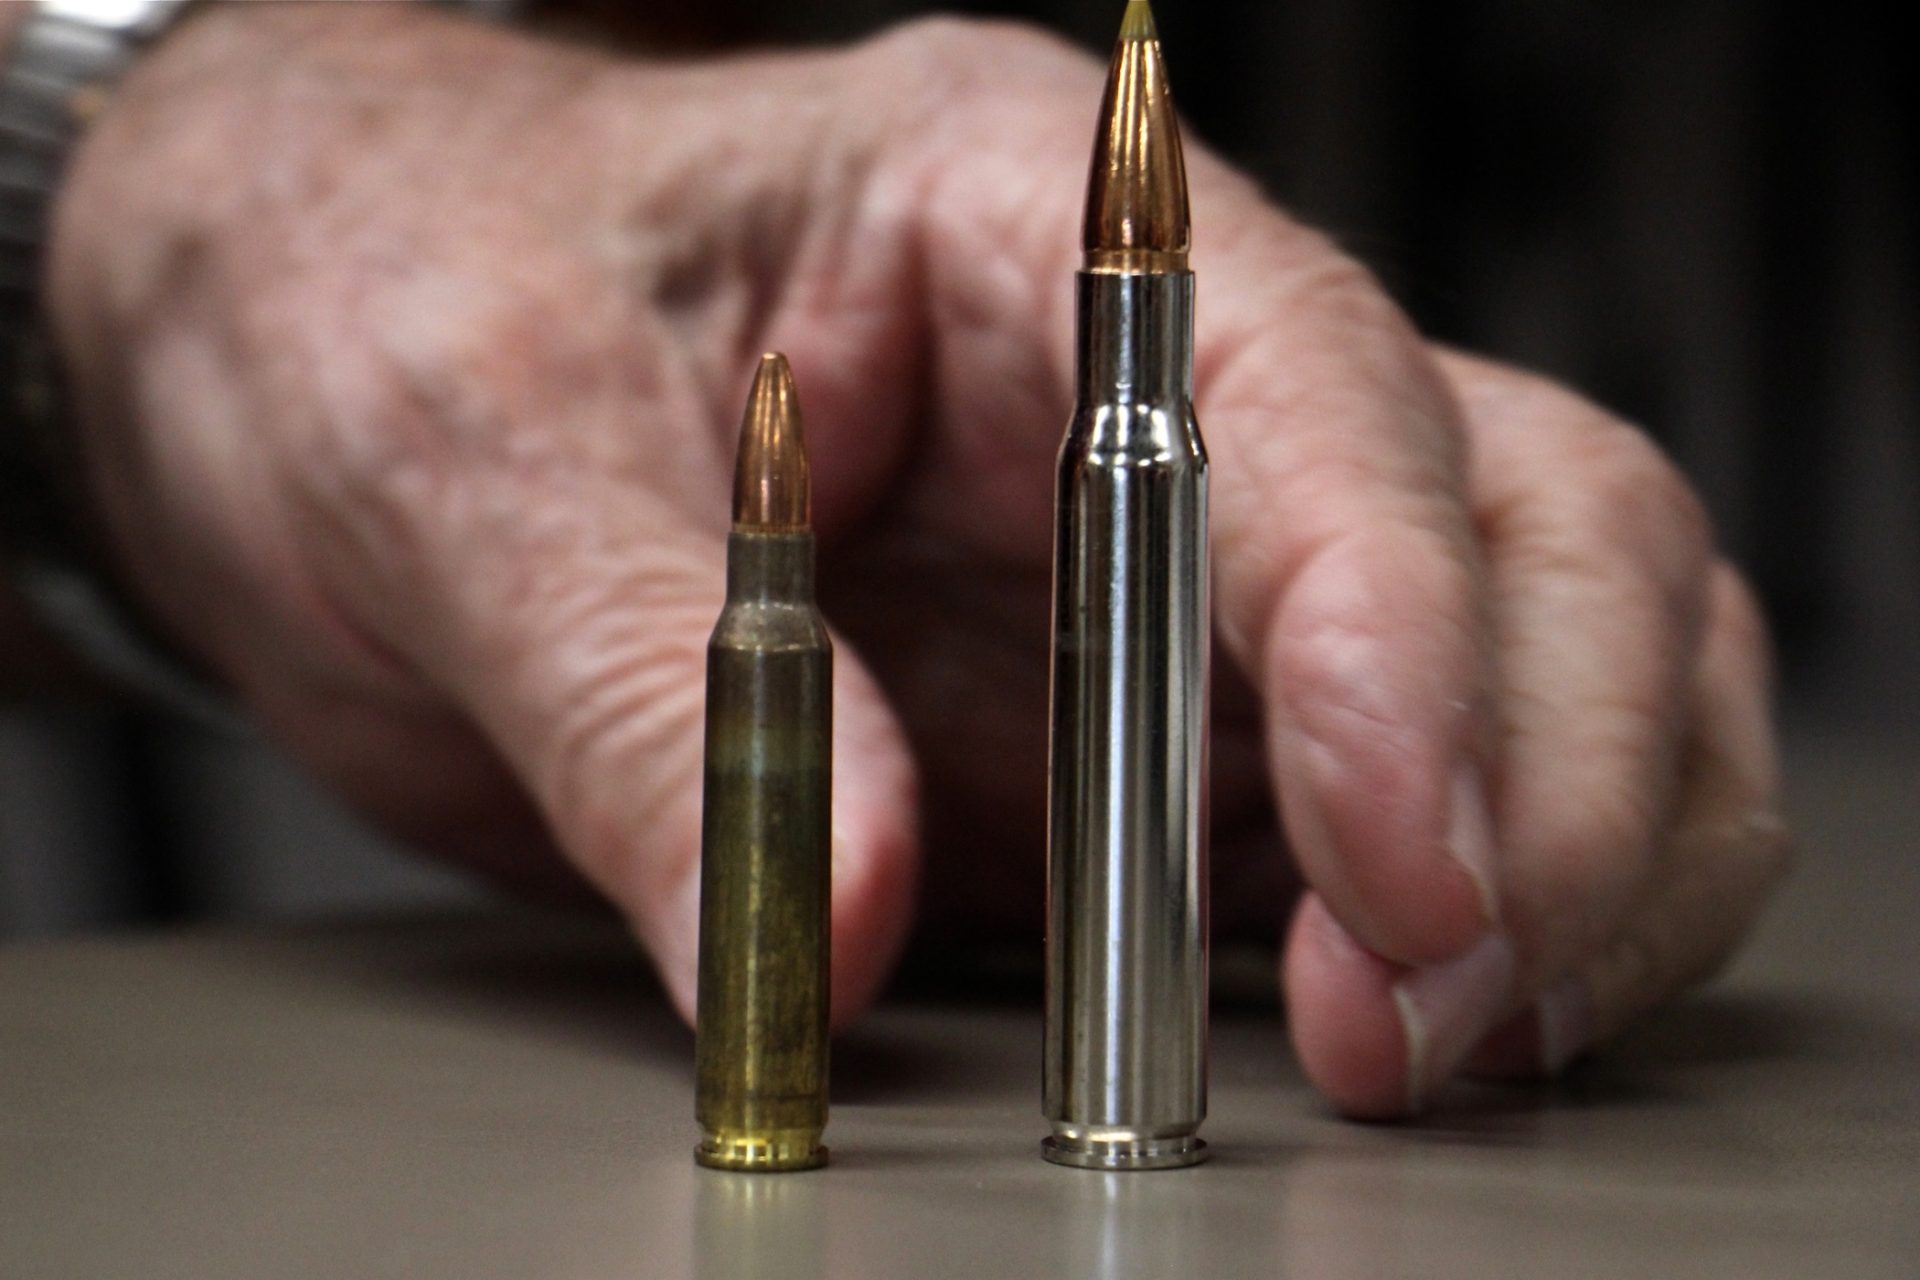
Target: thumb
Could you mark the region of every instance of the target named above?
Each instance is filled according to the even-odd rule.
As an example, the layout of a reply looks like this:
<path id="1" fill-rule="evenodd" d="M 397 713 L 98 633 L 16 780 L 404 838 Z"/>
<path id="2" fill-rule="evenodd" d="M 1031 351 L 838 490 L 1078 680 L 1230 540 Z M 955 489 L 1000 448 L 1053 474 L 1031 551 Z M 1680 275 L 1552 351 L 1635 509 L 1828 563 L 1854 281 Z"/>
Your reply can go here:
<path id="1" fill-rule="evenodd" d="M 706 643 L 723 601 L 724 543 L 711 531 L 690 529 L 679 514 L 636 502 L 630 491 L 600 508 L 619 515 L 595 518 L 577 501 L 547 512 L 548 528 L 504 557 L 496 552 L 448 585 L 451 603 L 437 647 L 437 674 L 493 742 L 538 804 L 565 857 L 618 906 L 653 959 L 675 1005 L 692 1021 L 697 970 Z M 870 1004 L 901 948 L 909 922 L 917 871 L 914 770 L 905 740 L 878 687 L 844 642 L 836 636 L 833 765 L 832 886 L 832 1009 L 838 1026 Z"/>

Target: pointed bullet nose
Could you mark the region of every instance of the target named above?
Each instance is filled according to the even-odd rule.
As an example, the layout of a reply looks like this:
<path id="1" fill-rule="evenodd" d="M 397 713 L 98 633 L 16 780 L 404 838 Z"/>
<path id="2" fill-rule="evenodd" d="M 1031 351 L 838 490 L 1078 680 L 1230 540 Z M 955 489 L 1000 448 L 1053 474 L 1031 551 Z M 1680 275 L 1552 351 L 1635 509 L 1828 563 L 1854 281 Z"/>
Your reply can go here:
<path id="1" fill-rule="evenodd" d="M 1145 42 L 1158 40 L 1157 28 L 1149 0 L 1129 0 L 1123 19 L 1119 39 L 1123 42 Z"/>
<path id="2" fill-rule="evenodd" d="M 803 529 L 810 519 L 809 475 L 797 392 L 790 364 L 782 353 L 765 353 L 756 371 L 743 419 L 736 466 L 734 522 L 738 528 L 764 530 Z"/>
<path id="3" fill-rule="evenodd" d="M 785 355 L 779 352 L 767 352 L 761 356 L 750 395 L 751 402 L 758 403 L 777 401 L 791 402 L 795 398 L 793 377 L 790 364 Z"/>
<path id="4" fill-rule="evenodd" d="M 1148 0 L 1129 0 L 1113 56 L 1092 163 L 1084 241 L 1087 270 L 1113 272 L 1184 272 L 1191 238 L 1188 190 L 1180 132 L 1154 18 Z"/>

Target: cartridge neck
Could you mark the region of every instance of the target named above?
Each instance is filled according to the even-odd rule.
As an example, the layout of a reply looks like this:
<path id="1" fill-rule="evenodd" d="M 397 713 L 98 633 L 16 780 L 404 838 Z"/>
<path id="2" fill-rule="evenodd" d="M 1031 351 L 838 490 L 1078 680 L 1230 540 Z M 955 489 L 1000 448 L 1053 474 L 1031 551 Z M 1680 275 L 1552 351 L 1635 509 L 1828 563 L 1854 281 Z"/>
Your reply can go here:
<path id="1" fill-rule="evenodd" d="M 1171 405 L 1188 403 L 1192 395 L 1193 302 L 1194 288 L 1192 273 L 1117 273 L 1081 271 L 1077 277 L 1077 371 L 1080 402 Z"/>
<path id="2" fill-rule="evenodd" d="M 815 538 L 810 531 L 747 532 L 737 528 L 728 535 L 726 600 L 730 603 L 758 601 L 811 603 L 815 591 Z"/>

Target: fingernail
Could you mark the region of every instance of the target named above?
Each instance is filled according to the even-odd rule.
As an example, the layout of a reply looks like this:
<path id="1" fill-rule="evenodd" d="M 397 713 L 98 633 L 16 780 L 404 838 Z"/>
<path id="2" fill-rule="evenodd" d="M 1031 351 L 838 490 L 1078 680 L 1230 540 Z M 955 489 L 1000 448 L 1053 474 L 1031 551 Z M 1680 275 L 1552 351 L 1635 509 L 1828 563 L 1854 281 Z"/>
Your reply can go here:
<path id="1" fill-rule="evenodd" d="M 1392 993 L 1404 1035 L 1407 1052 L 1407 1102 L 1410 1113 L 1423 1110 L 1434 1088 L 1451 1077 L 1510 1004 L 1516 973 L 1516 954 L 1512 942 L 1502 934 L 1493 934 L 1459 957 L 1409 974 L 1394 985 Z"/>
<path id="2" fill-rule="evenodd" d="M 1536 1009 L 1541 1067 L 1548 1074 L 1557 1074 L 1589 1046 L 1593 1014 L 1591 991 L 1584 980 L 1574 976 L 1562 982 L 1540 998 Z"/>
<path id="3" fill-rule="evenodd" d="M 1455 767 L 1450 796 L 1451 809 L 1446 845 L 1448 852 L 1475 883 L 1488 924 L 1497 923 L 1500 917 L 1493 826 L 1485 778 L 1479 766 L 1471 761 L 1462 761 Z"/>

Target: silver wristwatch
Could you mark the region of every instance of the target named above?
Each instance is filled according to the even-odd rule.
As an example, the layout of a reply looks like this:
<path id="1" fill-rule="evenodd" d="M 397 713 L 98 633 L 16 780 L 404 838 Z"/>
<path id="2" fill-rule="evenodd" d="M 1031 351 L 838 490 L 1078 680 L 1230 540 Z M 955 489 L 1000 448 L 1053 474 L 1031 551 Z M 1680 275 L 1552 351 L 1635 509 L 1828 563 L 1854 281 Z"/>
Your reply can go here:
<path id="1" fill-rule="evenodd" d="M 0 68 L 0 381 L 0 532 L 11 555 L 14 584 L 41 623 L 101 677 L 197 719 L 226 720 L 224 702 L 144 627 L 108 585 L 76 514 L 59 405 L 58 370 L 41 307 L 42 275 L 52 207 L 70 155 L 90 119 L 141 52 L 184 14 L 192 0 L 38 0 L 18 25 Z"/>
<path id="2" fill-rule="evenodd" d="M 42 623 L 100 674 L 122 686 L 201 719 L 230 720 L 223 700 L 125 607 L 102 571 L 81 519 L 59 389 L 59 369 L 42 310 L 44 258 L 54 201 L 75 145 L 129 67 L 191 9 L 216 0 L 33 0 L 0 58 L 0 549 L 11 554 L 14 582 Z M 488 19 L 509 17 L 515 0 L 438 0 Z"/>
<path id="3" fill-rule="evenodd" d="M 21 23 L 0 75 L 0 284 L 10 313 L 19 299 L 30 305 L 38 287 L 40 260 L 53 196 L 71 150 L 89 117 L 99 108 L 105 91 L 118 81 L 144 46 L 159 36 L 185 11 L 191 0 L 39 0 Z"/>

